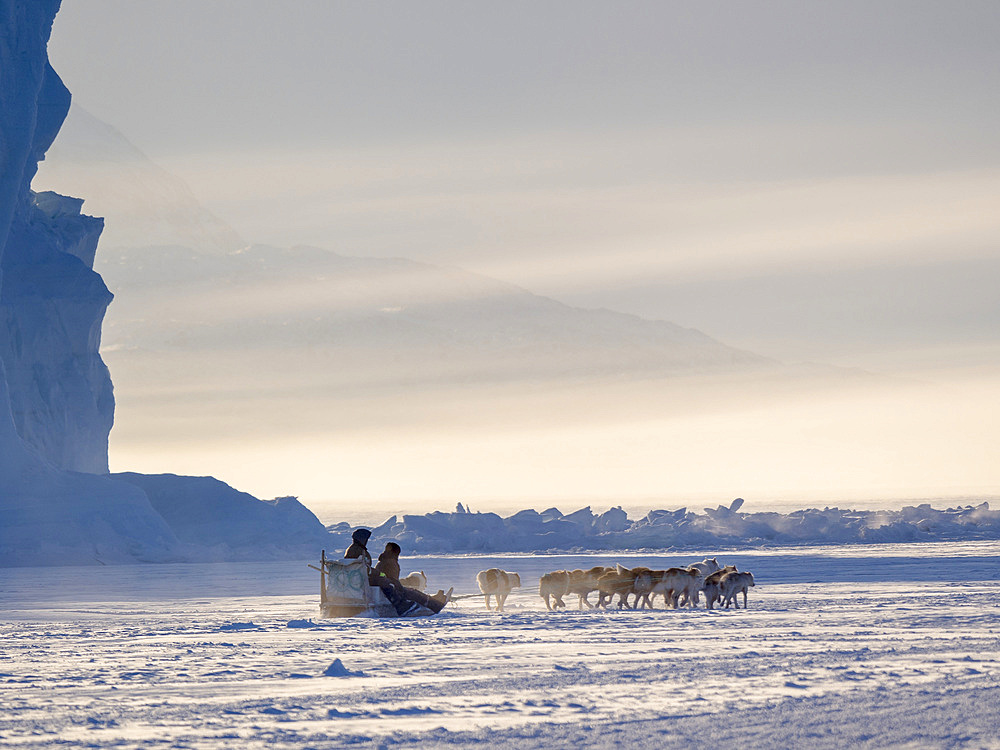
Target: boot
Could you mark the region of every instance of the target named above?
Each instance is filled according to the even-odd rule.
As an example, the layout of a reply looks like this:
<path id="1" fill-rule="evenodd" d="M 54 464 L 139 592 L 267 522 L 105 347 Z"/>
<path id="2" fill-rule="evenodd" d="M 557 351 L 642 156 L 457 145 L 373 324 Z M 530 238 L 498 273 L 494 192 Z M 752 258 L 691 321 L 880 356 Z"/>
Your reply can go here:
<path id="1" fill-rule="evenodd" d="M 446 592 L 440 590 L 429 598 L 428 606 L 436 613 L 441 611 L 446 604 L 450 602 L 453 589 L 453 587 Z"/>

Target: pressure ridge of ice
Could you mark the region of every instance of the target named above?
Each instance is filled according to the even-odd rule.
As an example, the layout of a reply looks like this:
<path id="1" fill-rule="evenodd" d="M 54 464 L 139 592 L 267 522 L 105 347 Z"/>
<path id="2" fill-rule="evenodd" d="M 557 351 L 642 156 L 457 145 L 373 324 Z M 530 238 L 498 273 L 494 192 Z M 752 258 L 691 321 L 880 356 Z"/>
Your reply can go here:
<path id="1" fill-rule="evenodd" d="M 810 544 L 857 544 L 1000 539 L 1000 511 L 990 509 L 988 502 L 938 510 L 925 503 L 896 510 L 806 509 L 789 512 L 743 512 L 739 500 L 729 505 L 695 511 L 684 508 L 673 510 L 654 510 L 633 521 L 620 507 L 596 514 L 588 507 L 565 515 L 555 508 L 540 512 L 527 509 L 505 518 L 494 513 L 438 512 L 421 515 L 394 516 L 373 530 L 373 540 L 395 539 L 408 553 L 559 552 L 568 551 L 704 549 Z M 351 527 L 345 522 L 327 527 L 339 539 L 337 549 L 348 546 Z"/>

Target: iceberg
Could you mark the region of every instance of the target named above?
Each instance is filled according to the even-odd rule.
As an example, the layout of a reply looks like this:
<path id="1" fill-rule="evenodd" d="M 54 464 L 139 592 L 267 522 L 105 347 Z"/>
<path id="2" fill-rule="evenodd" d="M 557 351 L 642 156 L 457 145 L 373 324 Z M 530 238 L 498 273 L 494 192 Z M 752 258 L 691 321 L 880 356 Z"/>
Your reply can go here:
<path id="1" fill-rule="evenodd" d="M 58 0 L 0 0 L 0 15 L 8 22 L 0 39 L 0 564 L 39 564 L 168 559 L 177 539 L 140 490 L 102 475 L 107 473 L 107 438 L 113 419 L 114 404 L 109 374 L 98 353 L 101 322 L 111 295 L 91 266 L 102 221 L 80 214 L 81 201 L 51 193 L 35 194 L 30 187 L 37 165 L 54 139 L 68 110 L 70 94 L 48 62 L 46 47 Z"/>
<path id="2" fill-rule="evenodd" d="M 244 561 L 265 559 L 314 558 L 319 550 L 332 544 L 330 536 L 318 518 L 294 497 L 282 497 L 271 500 L 261 500 L 212 477 L 179 476 L 174 474 L 146 475 L 135 473 L 120 473 L 113 476 L 142 490 L 155 510 L 162 516 L 181 544 L 180 557 L 188 561 Z"/>
<path id="3" fill-rule="evenodd" d="M 5 24 L 0 39 L 0 566 L 55 565 L 311 556 L 330 538 L 320 522 L 293 497 L 264 502 L 211 478 L 108 474 L 108 443 L 115 407 L 110 374 L 99 353 L 102 323 L 112 295 L 93 266 L 104 220 L 82 214 L 83 200 L 50 191 L 35 192 L 30 188 L 39 164 L 56 137 L 70 107 L 70 94 L 48 61 L 46 47 L 59 0 L 0 0 L 0 15 Z"/>

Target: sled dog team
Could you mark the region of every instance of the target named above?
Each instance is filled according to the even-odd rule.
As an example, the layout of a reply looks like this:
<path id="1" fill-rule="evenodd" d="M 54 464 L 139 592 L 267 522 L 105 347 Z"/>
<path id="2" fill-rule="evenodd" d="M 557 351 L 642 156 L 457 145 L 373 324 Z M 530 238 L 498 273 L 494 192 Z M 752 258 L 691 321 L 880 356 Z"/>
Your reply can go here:
<path id="1" fill-rule="evenodd" d="M 705 595 L 707 609 L 712 609 L 716 603 L 728 609 L 732 603 L 739 610 L 738 593 L 743 593 L 743 607 L 747 608 L 747 589 L 755 585 L 752 573 L 739 571 L 732 565 L 721 567 L 716 558 L 707 559 L 686 568 L 671 568 L 664 570 L 652 570 L 646 567 L 626 568 L 617 564 L 613 567 L 596 566 L 586 570 L 559 570 L 544 574 L 539 581 L 539 594 L 550 611 L 567 606 L 562 597 L 572 594 L 578 596 L 579 608 L 609 607 L 617 595 L 619 608 L 653 608 L 656 595 L 663 596 L 666 607 L 698 606 L 700 593 Z M 496 611 L 503 611 L 503 606 L 512 589 L 521 586 L 520 575 L 494 568 L 478 572 L 477 581 L 489 611 L 491 596 L 495 598 Z M 593 592 L 599 596 L 596 605 L 588 599 Z"/>

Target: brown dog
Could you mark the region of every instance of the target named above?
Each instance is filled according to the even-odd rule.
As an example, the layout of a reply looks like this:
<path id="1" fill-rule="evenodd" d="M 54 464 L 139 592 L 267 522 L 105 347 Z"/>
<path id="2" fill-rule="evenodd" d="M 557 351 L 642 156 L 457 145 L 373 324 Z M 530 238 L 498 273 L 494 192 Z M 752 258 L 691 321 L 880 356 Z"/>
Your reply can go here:
<path id="1" fill-rule="evenodd" d="M 566 605 L 562 598 L 568 593 L 571 573 L 564 570 L 559 570 L 542 575 L 539 582 L 539 594 L 545 601 L 547 609 L 551 611 Z"/>
<path id="2" fill-rule="evenodd" d="M 503 611 L 504 604 L 512 589 L 521 587 L 520 576 L 516 573 L 510 573 L 494 567 L 477 573 L 477 582 L 481 591 L 484 595 L 487 609 L 491 611 L 490 597 L 494 596 L 496 600 L 496 611 Z"/>

